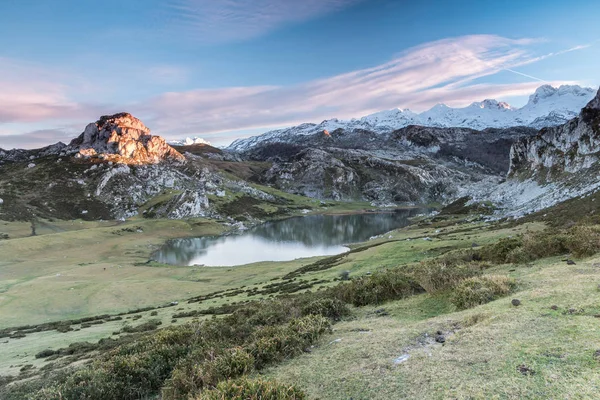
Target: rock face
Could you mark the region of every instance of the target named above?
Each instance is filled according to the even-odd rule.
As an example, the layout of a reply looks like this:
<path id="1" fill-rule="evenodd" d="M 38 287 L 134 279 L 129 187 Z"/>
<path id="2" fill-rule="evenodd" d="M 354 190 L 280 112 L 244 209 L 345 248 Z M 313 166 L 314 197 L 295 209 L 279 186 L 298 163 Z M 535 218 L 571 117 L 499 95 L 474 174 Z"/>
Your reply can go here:
<path id="1" fill-rule="evenodd" d="M 348 130 L 340 128 L 333 131 L 327 136 L 321 132 L 289 138 L 287 143 L 259 143 L 248 150 L 237 154 L 250 160 L 271 162 L 272 166 L 263 177 L 264 183 L 292 193 L 325 200 L 365 200 L 377 204 L 409 204 L 435 201 L 444 202 L 458 194 L 459 189 L 470 187 L 472 183 L 490 178 L 498 180 L 505 176 L 509 166 L 509 150 L 515 139 L 525 135 L 533 135 L 538 131 L 528 128 L 494 129 L 483 131 L 461 128 L 439 128 L 416 126 L 410 126 L 388 133 L 381 133 L 360 129 Z"/>
<path id="2" fill-rule="evenodd" d="M 96 156 L 105 160 L 131 165 L 154 164 L 167 160 L 178 161 L 185 161 L 184 157 L 166 143 L 164 139 L 158 136 L 152 136 L 149 129 L 138 119 L 127 113 L 121 113 L 109 116 L 104 116 L 94 123 L 89 124 L 81 135 L 70 143 L 69 148 L 78 152 L 77 158 L 88 158 Z"/>
<path id="3" fill-rule="evenodd" d="M 536 136 L 521 139 L 512 146 L 510 154 L 510 164 L 509 177 L 519 177 L 523 178 L 534 177 L 542 181 L 554 181 L 565 178 L 565 174 L 575 174 L 587 169 L 598 163 L 600 148 L 600 89 L 595 97 L 581 111 L 578 117 L 561 126 L 542 129 Z"/>

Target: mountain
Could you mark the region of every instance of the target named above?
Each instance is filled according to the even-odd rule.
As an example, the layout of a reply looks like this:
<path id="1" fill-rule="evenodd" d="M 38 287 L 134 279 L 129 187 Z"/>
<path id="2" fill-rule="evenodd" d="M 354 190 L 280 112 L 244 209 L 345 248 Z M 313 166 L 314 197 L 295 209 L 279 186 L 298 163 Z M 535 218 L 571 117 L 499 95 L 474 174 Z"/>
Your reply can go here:
<path id="1" fill-rule="evenodd" d="M 175 161 L 184 161 L 185 159 L 182 155 L 167 144 L 162 137 L 150 135 L 150 130 L 138 119 L 127 113 L 120 113 L 114 115 L 104 116 L 94 123 L 88 124 L 83 133 L 69 144 L 69 150 L 78 152 L 76 157 L 83 158 L 97 157 L 109 161 L 125 164 L 153 164 L 168 160 Z"/>
<path id="2" fill-rule="evenodd" d="M 449 201 L 457 196 L 461 189 L 481 181 L 499 181 L 504 177 L 509 167 L 509 152 L 512 144 L 520 137 L 534 135 L 537 131 L 531 128 L 518 127 L 480 131 L 467 128 L 444 128 L 410 125 L 390 132 L 379 132 L 363 129 L 350 129 L 338 128 L 332 131 L 290 136 L 287 142 L 259 142 L 247 150 L 235 153 L 244 160 L 270 163 L 271 167 L 259 178 L 261 183 L 292 193 L 325 200 L 329 199 L 346 201 L 353 200 L 368 201 L 378 205 L 394 205 Z"/>
<path id="3" fill-rule="evenodd" d="M 188 137 L 182 140 L 172 140 L 167 143 L 173 146 L 189 146 L 197 144 L 207 145 L 211 145 L 212 144 L 208 141 L 202 138 L 196 137 L 190 138 L 192 137 Z"/>
<path id="4" fill-rule="evenodd" d="M 481 102 L 476 102 L 464 108 L 451 108 L 441 103 L 420 114 L 407 110 L 393 109 L 346 121 L 337 119 L 325 120 L 319 124 L 307 123 L 292 127 L 268 132 L 261 135 L 234 141 L 228 148 L 234 151 L 244 151 L 261 142 L 288 142 L 292 136 L 309 135 L 326 131 L 330 132 L 340 128 L 347 130 L 361 129 L 379 133 L 390 132 L 411 125 L 417 125 L 433 127 L 461 127 L 482 130 L 489 128 L 506 128 L 516 126 L 526 126 L 538 129 L 543 127 L 560 125 L 575 117 L 581 108 L 594 97 L 595 90 L 578 86 L 565 85 L 555 88 L 549 85 L 542 85 L 530 96 L 527 104 L 521 108 L 514 108 L 506 103 L 488 99 Z"/>
<path id="5" fill-rule="evenodd" d="M 480 200 L 490 200 L 504 209 L 503 214 L 518 216 L 541 210 L 574 197 L 584 197 L 600 189 L 600 182 L 598 178 L 600 171 L 600 89 L 595 97 L 587 104 L 575 118 L 560 126 L 543 128 L 535 135 L 521 138 L 514 143 L 510 150 L 510 165 L 506 182 L 480 191 L 474 198 Z"/>
<path id="6" fill-rule="evenodd" d="M 0 151 L 0 220 L 73 219 L 95 220 L 122 219 L 137 215 L 147 218 L 187 218 L 209 216 L 234 223 L 238 220 L 254 220 L 267 217 L 271 211 L 280 216 L 289 215 L 290 211 L 285 199 L 263 191 L 249 183 L 255 174 L 261 174 L 265 167 L 237 161 L 220 150 L 204 144 L 196 144 L 178 147 L 184 154 L 169 146 L 161 136 L 150 135 L 150 130 L 138 119 L 126 112 L 102 117 L 95 122 L 87 125 L 84 132 L 67 145 L 60 143 L 40 149 Z M 268 206 L 268 212 L 256 205 Z"/>

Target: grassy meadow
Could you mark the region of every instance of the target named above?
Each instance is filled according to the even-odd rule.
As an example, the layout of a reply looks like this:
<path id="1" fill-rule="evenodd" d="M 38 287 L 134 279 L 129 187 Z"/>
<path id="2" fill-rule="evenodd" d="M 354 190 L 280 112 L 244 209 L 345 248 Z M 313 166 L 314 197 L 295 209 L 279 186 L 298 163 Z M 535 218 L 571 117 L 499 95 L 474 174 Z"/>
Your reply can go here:
<path id="1" fill-rule="evenodd" d="M 0 327 L 12 327 L 0 330 L 0 371 L 6 391 L 28 382 L 64 382 L 40 393 L 38 399 L 51 399 L 58 392 L 73 393 L 73 383 L 55 375 L 74 367 L 85 371 L 89 362 L 99 363 L 93 371 L 111 370 L 112 358 L 139 343 L 193 327 L 239 332 L 224 341 L 185 342 L 185 351 L 167 364 L 153 384 L 159 386 L 136 398 L 202 398 L 238 390 L 264 390 L 262 379 L 284 383 L 283 389 L 269 386 L 269 390 L 304 394 L 289 398 L 331 399 L 448 398 L 483 399 L 592 398 L 599 388 L 600 258 L 596 258 L 598 230 L 592 226 L 547 230 L 545 222 L 487 222 L 476 214 L 417 219 L 413 225 L 353 246 L 344 255 L 301 259 L 288 262 L 265 262 L 233 267 L 175 267 L 148 261 L 151 252 L 168 238 L 220 234 L 224 227 L 213 221 L 200 219 L 185 221 L 135 220 L 124 222 L 54 222 L 38 229 L 39 236 L 29 237 L 28 224 L 9 222 L 2 228 L 12 239 L 0 241 Z M 268 337 L 283 335 L 285 346 L 264 354 L 262 331 L 269 332 Z M 349 310 L 333 317 L 329 308 L 340 302 Z M 299 324 L 311 334 L 295 342 Z M 206 359 L 205 347 L 209 342 L 216 359 Z M 308 318 L 314 313 L 327 318 L 331 327 L 321 320 Z M 245 375 L 251 382 L 227 381 Z M 289 315 L 279 315 L 280 308 L 289 308 Z M 498 290 L 498 282 L 511 284 Z M 223 371 L 219 356 L 228 367 Z M 253 317 L 258 312 L 268 316 Z"/>

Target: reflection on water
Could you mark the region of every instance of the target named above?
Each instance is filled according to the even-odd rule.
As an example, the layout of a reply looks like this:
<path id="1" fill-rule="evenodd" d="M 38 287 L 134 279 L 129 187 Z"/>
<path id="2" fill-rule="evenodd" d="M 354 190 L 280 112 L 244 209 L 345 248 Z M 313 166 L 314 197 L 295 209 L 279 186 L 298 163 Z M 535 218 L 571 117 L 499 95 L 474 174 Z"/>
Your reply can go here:
<path id="1" fill-rule="evenodd" d="M 407 225 L 408 218 L 422 212 L 419 208 L 392 212 L 343 215 L 318 215 L 292 218 L 260 225 L 238 234 L 213 237 L 179 239 L 170 241 L 154 255 L 155 260 L 164 263 L 179 265 L 232 266 L 262 261 L 285 261 L 305 257 L 340 254 L 348 250 L 343 244 L 365 241 L 371 237 Z"/>

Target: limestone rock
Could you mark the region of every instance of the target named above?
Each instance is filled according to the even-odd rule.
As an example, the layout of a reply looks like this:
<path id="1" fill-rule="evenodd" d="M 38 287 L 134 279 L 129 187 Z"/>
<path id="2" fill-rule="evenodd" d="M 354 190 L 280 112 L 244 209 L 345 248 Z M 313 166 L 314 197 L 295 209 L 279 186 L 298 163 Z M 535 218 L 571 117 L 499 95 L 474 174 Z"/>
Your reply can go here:
<path id="1" fill-rule="evenodd" d="M 158 136 L 152 136 L 149 129 L 138 119 L 127 113 L 120 113 L 114 115 L 104 116 L 94 123 L 88 124 L 82 134 L 70 143 L 69 148 L 79 153 L 79 157 L 88 158 L 98 155 L 105 160 L 125 164 L 139 165 L 144 164 L 155 164 L 166 160 L 179 161 L 184 161 L 185 157 L 168 145 L 164 139 Z"/>
<path id="2" fill-rule="evenodd" d="M 542 129 L 536 136 L 524 138 L 513 144 L 510 153 L 510 163 L 509 176 L 525 178 L 534 176 L 545 181 L 554 181 L 565 174 L 574 174 L 587 169 L 599 161 L 600 143 L 600 89 L 595 98 L 591 100 L 578 116 L 565 124 L 560 126 Z"/>

